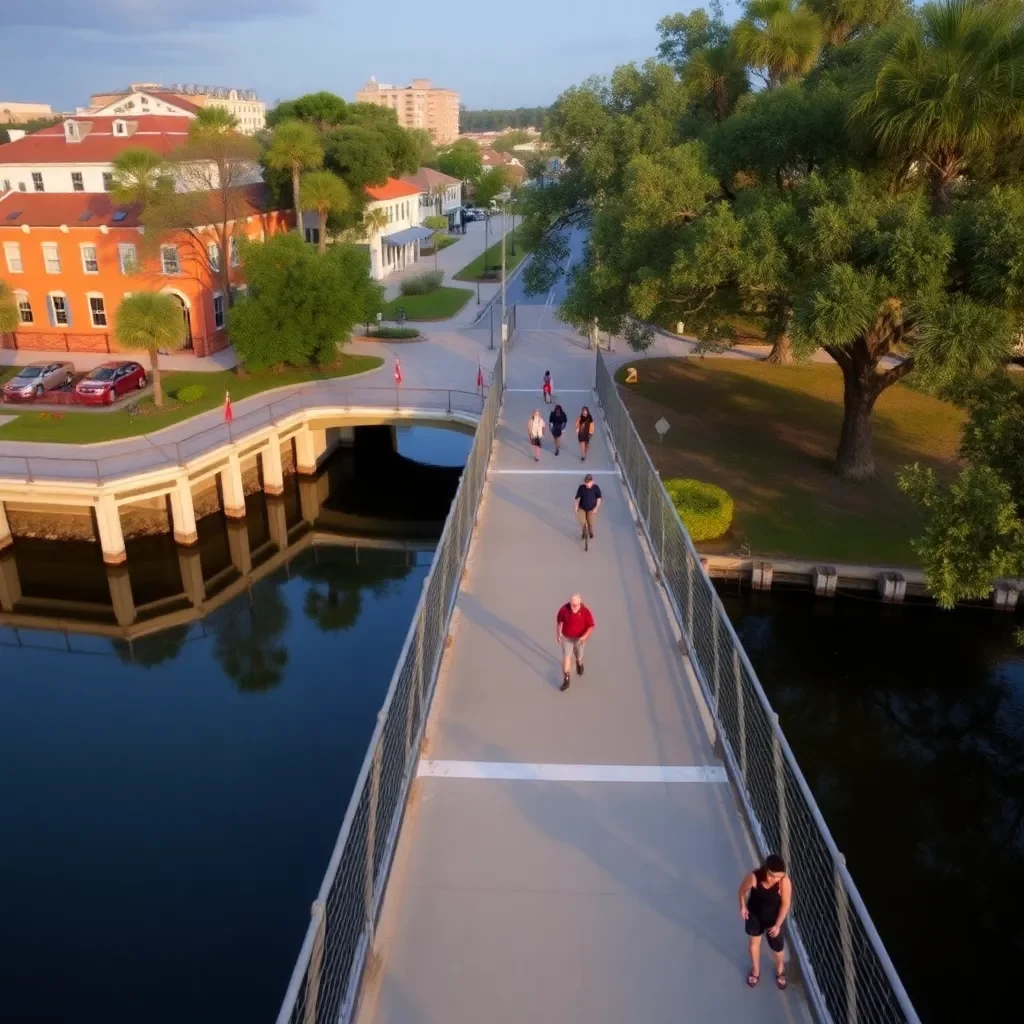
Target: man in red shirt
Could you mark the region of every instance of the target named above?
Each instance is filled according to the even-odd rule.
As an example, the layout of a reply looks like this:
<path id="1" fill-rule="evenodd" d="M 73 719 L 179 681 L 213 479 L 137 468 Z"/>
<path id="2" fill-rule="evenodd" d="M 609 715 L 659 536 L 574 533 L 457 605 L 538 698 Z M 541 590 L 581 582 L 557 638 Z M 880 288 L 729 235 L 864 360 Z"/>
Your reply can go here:
<path id="1" fill-rule="evenodd" d="M 575 657 L 577 674 L 582 675 L 584 670 L 583 661 L 584 646 L 596 626 L 592 613 L 583 603 L 580 594 L 573 594 L 569 602 L 559 609 L 556 619 L 556 641 L 561 647 L 563 655 L 563 682 L 560 688 L 563 692 L 569 688 L 571 659 Z"/>

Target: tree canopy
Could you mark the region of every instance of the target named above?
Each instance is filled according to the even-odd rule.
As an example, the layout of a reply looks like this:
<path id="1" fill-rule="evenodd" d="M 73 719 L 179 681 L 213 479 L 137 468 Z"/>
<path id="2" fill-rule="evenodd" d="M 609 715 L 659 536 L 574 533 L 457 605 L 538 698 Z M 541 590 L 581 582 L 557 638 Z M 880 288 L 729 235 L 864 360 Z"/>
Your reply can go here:
<path id="1" fill-rule="evenodd" d="M 502 131 L 506 129 L 532 127 L 540 129 L 543 125 L 548 107 L 523 107 L 512 109 L 492 109 L 470 110 L 463 107 L 460 112 L 460 127 L 463 132 L 479 132 Z"/>
<path id="2" fill-rule="evenodd" d="M 380 304 L 381 289 L 370 280 L 368 255 L 362 247 L 336 243 L 321 253 L 309 246 L 295 234 L 274 236 L 261 244 L 245 244 L 241 251 L 249 293 L 229 311 L 228 327 L 231 340 L 247 369 L 259 370 L 279 365 L 328 365 L 336 361 L 339 349 L 348 339 L 355 324 L 365 321 Z"/>
<path id="3" fill-rule="evenodd" d="M 437 156 L 437 168 L 444 173 L 457 178 L 465 182 L 472 182 L 479 178 L 482 171 L 482 161 L 479 147 L 472 140 L 460 139 L 447 148 L 440 151 Z"/>
<path id="4" fill-rule="evenodd" d="M 118 309 L 114 330 L 114 335 L 120 347 L 130 350 L 144 350 L 149 352 L 154 393 L 154 404 L 159 408 L 163 403 L 163 396 L 159 360 L 160 350 L 172 351 L 181 347 L 185 341 L 186 331 L 181 305 L 172 295 L 152 291 L 142 291 L 125 296 Z"/>

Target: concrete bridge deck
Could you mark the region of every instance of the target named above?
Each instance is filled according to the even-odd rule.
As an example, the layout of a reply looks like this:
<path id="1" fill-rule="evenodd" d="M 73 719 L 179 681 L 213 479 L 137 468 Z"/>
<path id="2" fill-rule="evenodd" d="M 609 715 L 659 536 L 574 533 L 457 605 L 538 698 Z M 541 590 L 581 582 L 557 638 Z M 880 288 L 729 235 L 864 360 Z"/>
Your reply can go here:
<path id="1" fill-rule="evenodd" d="M 454 642 L 442 668 L 420 768 L 402 830 L 358 1013 L 361 1024 L 471 1024 L 531 1021 L 546 1024 L 760 1020 L 769 1024 L 810 1019 L 800 987 L 777 992 L 766 952 L 758 989 L 746 987 L 746 944 L 735 896 L 740 878 L 754 865 L 754 854 L 720 761 L 716 758 L 602 429 L 593 391 L 594 357 L 554 326 L 550 308 L 520 306 L 516 340 L 509 357 L 508 386 L 484 499 L 453 626 Z M 582 404 L 589 404 L 600 425 L 585 467 L 571 435 L 556 459 L 547 435 L 542 460 L 535 467 L 524 436 L 527 417 L 540 404 L 539 381 L 548 368 L 572 423 Z M 587 650 L 586 674 L 562 694 L 554 613 L 577 590 L 594 612 L 597 628 Z M 593 472 L 605 495 L 593 544 L 584 554 L 573 518 L 571 501 L 585 469 Z"/>

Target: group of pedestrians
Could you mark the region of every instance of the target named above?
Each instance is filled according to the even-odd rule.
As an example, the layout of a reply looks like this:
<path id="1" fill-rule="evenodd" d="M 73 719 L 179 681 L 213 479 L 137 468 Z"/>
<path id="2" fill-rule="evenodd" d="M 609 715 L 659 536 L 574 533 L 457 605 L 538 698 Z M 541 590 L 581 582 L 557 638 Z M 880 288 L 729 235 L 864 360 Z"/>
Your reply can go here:
<path id="1" fill-rule="evenodd" d="M 528 420 L 527 427 L 528 438 L 533 451 L 535 461 L 539 461 L 545 429 L 550 429 L 553 442 L 554 455 L 558 456 L 560 452 L 561 438 L 568 424 L 568 417 L 561 404 L 555 403 L 546 425 L 539 409 L 535 409 Z M 585 461 L 595 428 L 595 422 L 588 406 L 584 405 L 575 422 L 575 429 L 581 455 L 581 461 Z M 545 404 L 552 404 L 554 400 L 554 382 L 550 371 L 546 371 L 542 383 L 542 396 Z"/>

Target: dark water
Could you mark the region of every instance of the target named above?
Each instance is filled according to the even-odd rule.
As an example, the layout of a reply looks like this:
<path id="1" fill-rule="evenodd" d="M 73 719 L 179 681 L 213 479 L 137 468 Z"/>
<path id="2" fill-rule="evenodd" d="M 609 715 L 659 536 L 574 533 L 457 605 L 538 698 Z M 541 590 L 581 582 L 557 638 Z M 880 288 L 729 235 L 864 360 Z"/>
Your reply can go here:
<path id="1" fill-rule="evenodd" d="M 268 542 L 267 502 L 252 497 L 245 524 L 253 570 L 242 577 L 231 561 L 239 541 L 219 514 L 201 521 L 198 551 L 211 612 L 199 620 L 132 641 L 50 629 L 0 628 L 0 1020 L 15 1022 L 101 1021 L 111 1024 L 272 1021 L 283 996 L 344 811 L 431 559 L 430 522 L 414 495 L 426 486 L 431 513 L 447 511 L 459 473 L 432 475 L 421 466 L 389 464 L 390 486 L 413 497 L 399 508 L 390 532 L 406 536 L 405 520 L 417 520 L 408 550 L 378 550 L 311 541 L 294 480 L 284 500 L 289 529 L 285 552 Z M 15 611 L 44 618 L 48 601 L 76 602 L 75 615 L 113 626 L 110 579 L 92 545 L 15 540 L 14 554 L 24 598 Z M 165 537 L 130 542 L 126 574 L 140 620 L 192 607 L 184 597 L 178 550 Z M 371 467 L 343 465 L 315 523 L 371 507 L 381 460 L 375 456 Z M 399 453 L 444 467 L 462 464 L 472 438 L 414 427 L 399 435 Z M 385 522 L 372 531 L 378 539 L 390 529 Z"/>
<path id="2" fill-rule="evenodd" d="M 1024 649 L 1015 646 L 1013 630 L 1020 618 L 977 607 L 946 613 L 927 605 L 887 606 L 853 595 L 826 602 L 805 591 L 735 595 L 735 587 L 721 589 L 725 604 L 894 963 L 922 1019 L 930 1024 L 998 1018 L 993 1007 L 1019 1006 L 1019 965 L 1024 955 L 1024 938 L 1019 909 L 1024 880 Z"/>

